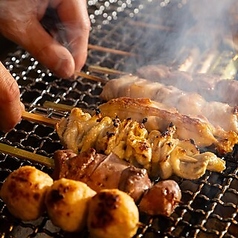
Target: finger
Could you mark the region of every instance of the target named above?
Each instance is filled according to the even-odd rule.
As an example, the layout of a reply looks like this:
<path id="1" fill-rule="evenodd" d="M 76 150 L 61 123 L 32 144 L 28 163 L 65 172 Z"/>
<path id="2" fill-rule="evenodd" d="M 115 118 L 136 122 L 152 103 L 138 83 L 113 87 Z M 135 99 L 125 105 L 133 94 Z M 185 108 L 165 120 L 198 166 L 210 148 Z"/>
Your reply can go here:
<path id="1" fill-rule="evenodd" d="M 21 45 L 27 50 L 40 62 L 48 68 L 54 73 L 60 77 L 65 78 L 69 78 L 74 74 L 75 70 L 75 65 L 74 60 L 71 54 L 68 49 L 67 49 L 49 35 L 37 20 L 31 22 L 27 27 L 27 36 L 24 37 L 28 39 L 22 40 Z"/>
<path id="2" fill-rule="evenodd" d="M 49 35 L 38 21 L 37 19 L 32 17 L 30 21 L 23 22 L 19 22 L 18 25 L 14 24 L 11 22 L 6 26 L 6 30 L 4 31 L 4 35 L 8 38 L 24 48 L 34 57 L 42 64 L 49 69 L 58 76 L 64 78 L 71 78 L 75 71 L 75 65 L 74 60 L 70 52 L 63 46 Z"/>
<path id="3" fill-rule="evenodd" d="M 87 8 L 86 0 L 72 0 L 64 1 L 60 0 L 56 0 L 52 2 L 53 7 L 56 8 L 60 19 L 63 24 L 64 25 L 68 43 L 75 62 L 75 70 L 79 72 L 85 63 L 87 55 L 88 43 L 89 34 L 90 28 L 90 23 L 88 15 Z"/>
<path id="4" fill-rule="evenodd" d="M 2 63 L 0 63 L 0 116 L 1 117 L 0 124 L 0 130 L 4 131 L 5 132 L 9 131 L 21 120 L 22 112 L 24 109 L 21 102 L 20 101 L 20 92 L 17 83 L 6 68 L 4 67 Z"/>
<path id="5" fill-rule="evenodd" d="M 0 14 L 0 29 L 2 34 L 6 37 L 25 48 L 25 49 L 41 63 L 51 70 L 52 72 L 61 77 L 66 78 L 71 77 L 74 73 L 75 69 L 75 65 L 74 60 L 70 52 L 64 47 L 50 36 L 41 25 L 39 21 L 44 13 L 46 8 L 48 4 L 48 1 L 22 1 L 20 5 L 18 1 L 8 1 L 0 1 L 0 6 L 4 14 Z"/>

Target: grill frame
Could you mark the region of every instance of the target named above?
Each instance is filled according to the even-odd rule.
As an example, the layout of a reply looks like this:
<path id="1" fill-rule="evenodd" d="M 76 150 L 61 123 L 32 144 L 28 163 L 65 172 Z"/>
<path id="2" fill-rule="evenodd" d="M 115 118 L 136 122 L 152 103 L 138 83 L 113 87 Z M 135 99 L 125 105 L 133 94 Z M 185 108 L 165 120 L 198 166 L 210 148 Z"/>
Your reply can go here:
<path id="1" fill-rule="evenodd" d="M 145 226 L 138 231 L 137 237 L 214 237 L 235 238 L 238 233 L 238 223 L 237 206 L 238 194 L 236 190 L 238 186 L 238 167 L 236 148 L 233 153 L 226 156 L 227 168 L 222 174 L 208 172 L 200 179 L 193 181 L 186 180 L 175 177 L 172 178 L 178 182 L 182 190 L 182 202 L 169 218 L 159 216 L 152 218 L 141 214 L 140 220 Z M 157 44 L 148 51 L 146 41 L 134 41 L 146 34 L 155 39 L 154 31 L 148 30 L 143 26 L 137 27 L 135 33 L 132 29 L 132 25 L 126 22 L 137 20 L 151 24 L 148 13 L 152 11 L 167 11 L 168 7 L 172 8 L 177 14 L 182 14 L 186 9 L 187 5 L 182 0 L 172 4 L 168 1 L 162 1 L 158 4 L 151 0 L 141 2 L 137 0 L 125 1 L 101 1 L 93 0 L 89 2 L 89 14 L 92 24 L 90 43 L 119 50 L 136 53 L 140 57 L 129 57 L 101 51 L 89 50 L 88 58 L 83 71 L 87 71 L 90 65 L 97 65 L 133 73 L 138 66 L 157 60 L 157 54 L 153 54 L 156 46 L 161 50 L 161 45 Z M 72 106 L 76 106 L 88 109 L 92 109 L 102 102 L 99 95 L 104 84 L 79 77 L 73 82 L 60 79 L 53 75 L 20 47 L 15 47 L 3 62 L 18 82 L 21 93 L 21 97 L 27 111 L 41 114 L 51 118 L 60 118 L 68 113 L 42 107 L 45 101 L 52 101 Z M 10 132 L 5 134 L 1 133 L 0 138 L 1 142 L 29 151 L 46 156 L 52 157 L 54 150 L 63 148 L 53 128 L 42 124 L 24 120 Z M 65 233 L 53 226 L 46 215 L 36 221 L 27 223 L 18 220 L 10 215 L 4 203 L 0 200 L 0 237 L 74 237 L 74 235 Z M 40 164 L 24 160 L 5 154 L 0 154 L 0 185 L 10 172 L 24 165 L 33 165 L 50 174 L 52 170 Z M 226 46 L 221 53 L 221 62 L 217 64 L 214 73 L 221 75 L 224 69 L 231 61 L 235 53 L 231 51 L 230 47 Z M 163 63 L 177 65 L 182 62 L 176 59 L 177 51 L 163 59 Z M 165 29 L 158 29 L 164 34 L 172 23 L 168 22 Z M 116 76 L 107 74 L 99 76 L 109 79 Z M 88 237 L 88 232 L 84 231 L 79 237 Z M 206 56 L 207 50 L 199 56 L 200 60 Z M 161 56 L 165 55 L 167 49 L 163 50 Z M 162 35 L 159 40 L 163 40 Z M 185 58 L 190 54 L 185 54 Z M 195 69 L 199 69 L 199 64 Z"/>

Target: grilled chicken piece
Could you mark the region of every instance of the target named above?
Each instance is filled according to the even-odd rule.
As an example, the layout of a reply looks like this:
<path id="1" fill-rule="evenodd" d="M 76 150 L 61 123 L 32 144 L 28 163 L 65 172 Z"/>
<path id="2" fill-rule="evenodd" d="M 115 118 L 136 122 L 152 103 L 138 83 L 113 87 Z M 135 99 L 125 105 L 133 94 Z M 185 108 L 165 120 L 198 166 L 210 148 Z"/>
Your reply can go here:
<path id="1" fill-rule="evenodd" d="M 158 210 L 161 209 L 160 212 L 162 214 L 167 214 L 167 216 L 173 212 L 175 207 L 181 199 L 181 192 L 176 182 L 172 180 L 166 180 L 160 182 L 156 184 L 149 190 L 145 193 L 139 205 L 140 209 L 141 210 L 150 215 L 157 215 L 153 212 Z M 160 204 L 160 206 L 157 205 Z"/>
<path id="2" fill-rule="evenodd" d="M 238 132 L 237 111 L 235 107 L 232 107 L 227 104 L 219 102 L 214 101 L 208 102 L 200 95 L 196 93 L 189 92 L 185 92 L 173 86 L 167 86 L 158 82 L 154 82 L 134 76 L 130 75 L 125 75 L 120 78 L 111 80 L 105 85 L 101 94 L 102 99 L 107 101 L 111 99 L 121 97 L 144 98 L 149 98 L 154 101 L 162 103 L 169 107 L 174 107 L 181 113 L 197 119 L 208 121 L 216 128 L 221 128 L 227 131 L 231 131 Z M 121 88 L 120 85 L 124 83 L 126 80 L 126 87 L 125 86 Z"/>
<path id="3" fill-rule="evenodd" d="M 54 153 L 55 168 L 54 171 L 53 178 L 57 179 L 62 178 L 66 178 L 81 181 L 85 183 L 97 192 L 101 191 L 103 189 L 109 189 L 120 188 L 120 190 L 127 192 L 134 200 L 138 201 L 145 191 L 150 188 L 152 184 L 145 169 L 140 169 L 135 167 L 120 159 L 114 154 L 105 155 L 96 153 L 95 149 L 90 149 L 84 152 L 83 152 L 78 155 L 71 152 L 71 150 L 59 150 Z"/>
<path id="4" fill-rule="evenodd" d="M 119 237 L 131 237 L 136 233 L 139 223 L 139 212 L 134 200 L 128 194 L 117 189 L 108 189 L 100 190 L 98 194 L 83 182 L 64 178 L 59 179 L 53 182 L 52 178 L 47 174 L 31 166 L 24 166 L 12 172 L 7 178 L 3 184 L 1 193 L 3 200 L 11 213 L 15 216 L 25 221 L 33 220 L 37 218 L 46 210 L 53 224 L 67 232 L 81 232 L 87 224 L 92 237 L 100 237 L 104 234 L 102 237 L 109 237 L 112 232 L 117 231 L 116 235 Z M 61 160 L 71 159 L 75 156 L 73 152 L 64 150 L 61 154 Z M 123 226 L 124 229 L 117 229 Z"/>
<path id="5" fill-rule="evenodd" d="M 169 216 L 177 206 L 181 198 L 181 192 L 179 186 L 172 180 L 157 182 L 155 187 L 152 182 L 151 182 L 145 169 L 137 168 L 129 163 L 119 159 L 115 154 L 111 154 L 105 157 L 105 155 L 96 153 L 96 151 L 92 148 L 87 151 L 78 154 L 74 154 L 71 150 L 59 150 L 54 153 L 55 168 L 53 176 L 55 179 L 66 178 L 80 181 L 85 183 L 97 192 L 99 192 L 105 189 L 118 189 L 126 193 L 132 197 L 137 204 L 145 200 L 140 208 L 140 211 L 145 213 L 149 211 L 151 212 L 148 214 Z M 154 197 L 152 199 L 155 204 L 146 206 L 144 203 L 149 203 L 148 198 L 150 199 L 150 197 Z M 160 194 L 160 198 L 156 198 L 156 194 Z M 157 202 L 158 199 L 164 202 Z M 154 190 L 148 193 L 150 189 Z M 174 196 L 170 195 L 174 194 Z"/>
<path id="6" fill-rule="evenodd" d="M 122 97 L 120 98 L 112 99 L 107 102 L 100 105 L 99 107 L 100 111 L 103 116 L 108 116 L 112 118 L 118 117 L 122 120 L 129 118 L 143 123 L 148 131 L 155 130 L 165 131 L 170 123 L 176 126 L 175 138 L 178 138 L 182 140 L 188 140 L 193 139 L 200 148 L 207 147 L 212 145 L 215 146 L 217 151 L 221 154 L 227 153 L 232 151 L 235 144 L 238 143 L 238 137 L 236 133 L 231 131 L 227 132 L 221 129 L 214 128 L 208 121 L 206 121 L 190 117 L 179 113 L 174 110 L 166 110 L 164 105 L 153 101 L 147 98 L 136 98 Z"/>
<path id="7" fill-rule="evenodd" d="M 117 189 L 104 189 L 98 193 L 90 200 L 89 205 L 89 215 L 87 220 L 89 232 L 92 237 L 97 238 L 112 238 L 110 237 L 119 238 L 129 238 L 133 237 L 136 233 L 139 225 L 139 213 L 138 208 L 135 204 L 133 199 L 127 194 Z"/>
<path id="8" fill-rule="evenodd" d="M 24 221 L 29 221 L 38 219 L 45 211 L 45 205 L 44 200 L 45 196 L 45 192 L 53 183 L 53 179 L 47 174 L 31 166 L 23 166 L 16 170 L 11 173 L 4 182 L 1 189 L 1 196 L 11 214 L 20 219 Z"/>
<path id="9" fill-rule="evenodd" d="M 196 163 L 200 163 L 201 157 L 208 162 L 202 164 L 202 168 L 196 172 L 189 173 L 180 171 L 179 176 L 189 179 L 194 179 L 198 178 L 204 174 L 209 164 L 209 156 L 204 153 L 200 153 L 192 140 L 180 140 L 174 137 L 177 128 L 171 124 L 163 134 L 158 130 L 147 131 L 143 124 L 129 118 L 122 121 L 118 118 L 104 117 L 100 114 L 96 114 L 91 117 L 87 116 L 80 108 L 73 108 L 68 118 L 62 118 L 60 122 L 55 126 L 60 139 L 66 148 L 73 150 L 76 153 L 86 151 L 91 148 L 95 148 L 98 152 L 102 152 L 108 155 L 112 153 L 116 154 L 120 159 L 128 161 L 132 164 L 146 169 L 152 177 L 162 176 L 165 179 L 176 173 L 178 165 L 183 169 L 181 161 L 187 161 L 186 165 L 189 172 L 190 165 L 192 169 Z M 211 153 L 212 161 L 216 157 L 217 163 L 221 166 L 216 166 L 218 173 L 225 169 L 225 162 Z M 115 181 L 121 174 L 114 173 Z M 81 118 L 88 118 L 88 120 L 81 120 Z M 200 155 L 198 160 L 197 154 Z"/>
<path id="10" fill-rule="evenodd" d="M 62 179 L 57 180 L 47 189 L 45 197 L 45 202 L 47 209 L 48 214 L 53 224 L 59 227 L 63 230 L 69 232 L 77 232 L 81 231 L 85 228 L 88 214 L 88 206 L 89 200 L 97 193 L 89 187 L 84 183 L 79 181 L 72 180 L 64 178 L 60 178 Z"/>
<path id="11" fill-rule="evenodd" d="M 225 80 L 221 80 L 215 84 L 214 90 L 219 98 L 221 100 L 219 101 L 225 102 L 233 106 L 238 106 L 238 84 L 237 80 L 227 80 L 223 79 Z"/>
<path id="12" fill-rule="evenodd" d="M 184 140 L 193 139 L 199 147 L 204 147 L 209 146 L 218 142 L 213 133 L 215 129 L 213 126 L 208 123 L 181 114 L 176 111 L 172 111 L 166 110 L 165 106 L 161 107 L 153 101 L 147 98 L 136 98 L 122 97 L 109 100 L 108 102 L 104 103 L 99 106 L 100 111 L 103 116 L 108 116 L 112 118 L 118 117 L 122 120 L 127 118 L 131 118 L 139 122 L 144 122 L 145 127 L 148 131 L 155 130 L 165 131 L 170 123 L 176 126 L 175 136 L 180 139 Z"/>
<path id="13" fill-rule="evenodd" d="M 196 92 L 204 97 L 208 101 L 219 101 L 223 103 L 226 103 L 232 106 L 238 106 L 238 82 L 235 80 L 231 80 L 223 79 L 217 76 L 199 73 L 195 73 L 191 74 L 190 73 L 177 70 L 173 70 L 165 65 L 148 65 L 138 69 L 137 72 L 140 77 L 148 79 L 152 81 L 159 82 L 166 85 L 171 85 L 185 91 L 190 92 Z"/>

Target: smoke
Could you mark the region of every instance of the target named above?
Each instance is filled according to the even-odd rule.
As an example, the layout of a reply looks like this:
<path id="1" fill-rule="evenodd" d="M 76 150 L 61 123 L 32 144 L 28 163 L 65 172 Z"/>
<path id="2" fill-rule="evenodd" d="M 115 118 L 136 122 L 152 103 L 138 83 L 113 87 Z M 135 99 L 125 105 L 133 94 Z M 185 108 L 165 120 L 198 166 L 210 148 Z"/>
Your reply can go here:
<path id="1" fill-rule="evenodd" d="M 133 37 L 133 48 L 140 57 L 128 60 L 126 68 L 132 65 L 138 67 L 141 65 L 157 63 L 175 66 L 182 62 L 192 53 L 197 57 L 205 51 L 220 49 L 225 47 L 229 47 L 233 50 L 233 32 L 236 26 L 238 30 L 238 8 L 235 0 L 206 0 L 174 1 L 170 0 L 164 1 L 157 1 L 148 1 L 147 6 L 143 0 L 142 4 L 145 5 L 141 12 L 132 19 L 136 24 L 136 32 Z M 145 14 L 149 14 L 151 17 L 143 18 Z M 140 22 L 147 23 L 142 26 L 140 26 Z"/>

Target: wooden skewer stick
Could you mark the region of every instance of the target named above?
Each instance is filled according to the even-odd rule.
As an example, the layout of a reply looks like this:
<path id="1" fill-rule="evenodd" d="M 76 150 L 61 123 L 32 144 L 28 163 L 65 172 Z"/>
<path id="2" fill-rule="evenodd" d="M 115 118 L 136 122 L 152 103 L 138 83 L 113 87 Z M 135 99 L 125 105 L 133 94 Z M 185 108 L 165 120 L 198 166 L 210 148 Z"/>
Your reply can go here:
<path id="1" fill-rule="evenodd" d="M 43 103 L 43 107 L 48 108 L 50 108 L 55 110 L 68 112 L 72 110 L 74 106 L 72 106 L 60 103 L 57 103 L 49 101 L 46 101 Z"/>
<path id="2" fill-rule="evenodd" d="M 170 27 L 157 24 L 146 23 L 138 21 L 129 20 L 128 23 L 129 24 L 133 26 L 144 27 L 153 29 L 157 30 L 172 31 L 173 31 L 173 28 Z"/>
<path id="3" fill-rule="evenodd" d="M 74 107 L 75 106 L 72 106 L 60 103 L 57 103 L 49 101 L 45 101 L 43 104 L 43 107 L 48 108 L 49 108 L 60 111 L 66 112 L 70 112 Z M 92 115 L 96 112 L 93 109 L 89 109 L 81 108 L 84 113 L 88 113 Z"/>
<path id="4" fill-rule="evenodd" d="M 102 84 L 106 84 L 108 80 L 104 79 L 103 78 L 92 75 L 82 72 L 75 72 L 74 76 L 77 77 L 77 76 L 92 80 L 97 82 L 101 82 Z"/>
<path id="5" fill-rule="evenodd" d="M 88 49 L 96 50 L 110 53 L 122 55 L 127 56 L 136 56 L 136 54 L 129 52 L 118 50 L 105 47 L 104 47 L 97 45 L 88 44 Z"/>
<path id="6" fill-rule="evenodd" d="M 89 66 L 89 71 L 92 72 L 100 73 L 105 74 L 111 74 L 120 75 L 131 74 L 129 73 L 113 69 L 110 69 L 106 67 L 96 66 L 98 65 L 91 65 L 93 66 Z"/>
<path id="7" fill-rule="evenodd" d="M 44 156 L 27 151 L 22 149 L 16 148 L 12 146 L 1 143 L 0 144 L 0 152 L 2 152 L 2 153 L 17 157 L 17 158 L 29 160 L 33 162 L 36 162 L 51 168 L 54 168 L 54 160 L 45 156 Z"/>
<path id="8" fill-rule="evenodd" d="M 27 120 L 35 122 L 42 123 L 46 125 L 52 126 L 56 126 L 54 125 L 59 121 L 56 119 L 48 118 L 44 116 L 37 114 L 31 113 L 24 111 L 22 114 L 22 118 Z"/>

